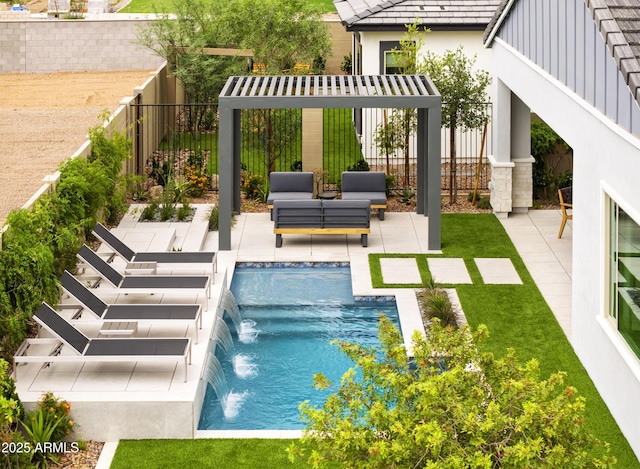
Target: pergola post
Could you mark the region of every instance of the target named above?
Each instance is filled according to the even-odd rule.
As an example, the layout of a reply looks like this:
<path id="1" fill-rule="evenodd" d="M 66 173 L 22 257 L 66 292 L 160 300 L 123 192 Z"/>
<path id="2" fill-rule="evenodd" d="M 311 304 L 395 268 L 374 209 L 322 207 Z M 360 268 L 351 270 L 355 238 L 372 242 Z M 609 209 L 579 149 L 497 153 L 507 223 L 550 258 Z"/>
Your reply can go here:
<path id="1" fill-rule="evenodd" d="M 235 193 L 233 173 L 236 150 L 235 149 L 236 138 L 229 138 L 234 136 L 234 110 L 224 107 L 221 102 L 219 105 L 219 142 L 218 146 L 219 152 L 219 161 L 218 165 L 219 179 L 218 223 L 219 237 L 219 250 L 231 250 L 231 245 L 232 199 Z"/>
<path id="2" fill-rule="evenodd" d="M 428 250 L 441 250 L 441 163 L 440 158 L 441 144 L 440 140 L 441 118 L 441 105 L 433 107 L 429 108 L 427 112 L 428 116 L 427 131 L 428 138 L 427 147 L 427 210 L 426 214 L 429 218 L 428 223 Z M 438 102 L 441 103 L 441 98 L 438 96 Z"/>

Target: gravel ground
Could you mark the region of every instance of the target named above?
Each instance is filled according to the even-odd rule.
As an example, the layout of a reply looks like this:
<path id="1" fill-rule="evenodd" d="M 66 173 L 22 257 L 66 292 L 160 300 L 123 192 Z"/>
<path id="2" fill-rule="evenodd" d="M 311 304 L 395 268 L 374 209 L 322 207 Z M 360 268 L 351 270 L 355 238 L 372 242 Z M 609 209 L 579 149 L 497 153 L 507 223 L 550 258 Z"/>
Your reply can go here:
<path id="1" fill-rule="evenodd" d="M 142 84 L 149 76 L 149 71 L 124 71 L 120 72 L 95 72 L 40 74 L 0 74 L 0 162 L 5 169 L 0 174 L 0 224 L 4 223 L 7 215 L 11 210 L 21 208 L 39 188 L 44 177 L 55 172 L 60 164 L 71 156 L 84 142 L 89 129 L 100 123 L 99 116 L 103 110 L 115 111 L 123 97 L 132 95 L 134 87 Z"/>

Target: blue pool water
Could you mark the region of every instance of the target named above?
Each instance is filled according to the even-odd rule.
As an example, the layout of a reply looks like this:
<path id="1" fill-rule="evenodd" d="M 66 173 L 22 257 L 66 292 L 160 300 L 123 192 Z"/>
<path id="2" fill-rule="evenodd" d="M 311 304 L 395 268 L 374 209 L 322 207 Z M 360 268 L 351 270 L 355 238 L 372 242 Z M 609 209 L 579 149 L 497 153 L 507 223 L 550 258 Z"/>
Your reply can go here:
<path id="1" fill-rule="evenodd" d="M 231 286 L 231 290 L 239 305 L 243 322 L 240 334 L 236 333 L 235 327 L 230 320 L 226 321 L 233 337 L 235 353 L 226 354 L 221 347 L 217 347 L 215 355 L 220 362 L 230 394 L 224 398 L 224 407 L 212 388 L 208 384 L 198 429 L 208 430 L 235 429 L 303 429 L 297 406 L 305 399 L 320 405 L 329 393 L 313 389 L 313 374 L 321 372 L 336 383 L 352 364 L 339 350 L 337 346 L 329 344 L 332 340 L 356 342 L 374 346 L 379 342 L 377 338 L 379 314 L 383 313 L 399 324 L 395 302 L 353 301 L 349 267 L 336 267 L 236 268 Z"/>

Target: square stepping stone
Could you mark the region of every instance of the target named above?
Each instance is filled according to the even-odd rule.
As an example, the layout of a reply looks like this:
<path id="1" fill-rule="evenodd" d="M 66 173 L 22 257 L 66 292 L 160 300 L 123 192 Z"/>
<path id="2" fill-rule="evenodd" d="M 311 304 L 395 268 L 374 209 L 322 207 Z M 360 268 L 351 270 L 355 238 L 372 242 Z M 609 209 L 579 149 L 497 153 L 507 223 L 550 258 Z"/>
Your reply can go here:
<path id="1" fill-rule="evenodd" d="M 428 265 L 432 276 L 437 283 L 450 284 L 471 284 L 472 282 L 464 262 L 463 258 L 427 258 Z"/>
<path id="2" fill-rule="evenodd" d="M 474 260 L 479 270 L 485 284 L 522 284 L 522 282 L 510 259 L 508 258 L 476 258 Z"/>
<path id="3" fill-rule="evenodd" d="M 415 258 L 380 258 L 380 263 L 383 280 L 384 283 L 391 284 L 422 284 L 422 280 L 420 274 Z"/>

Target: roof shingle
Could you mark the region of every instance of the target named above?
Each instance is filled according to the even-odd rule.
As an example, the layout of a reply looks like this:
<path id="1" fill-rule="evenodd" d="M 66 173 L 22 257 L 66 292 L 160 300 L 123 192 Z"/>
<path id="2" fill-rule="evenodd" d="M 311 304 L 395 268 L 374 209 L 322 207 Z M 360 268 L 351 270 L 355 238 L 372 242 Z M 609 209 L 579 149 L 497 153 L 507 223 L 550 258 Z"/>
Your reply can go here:
<path id="1" fill-rule="evenodd" d="M 383 25 L 394 25 L 404 30 L 406 25 L 418 18 L 421 24 L 427 27 L 438 26 L 453 30 L 457 27 L 464 29 L 473 28 L 483 30 L 487 25 L 502 0 L 335 0 L 334 4 L 343 23 L 347 29 L 351 31 L 365 29 L 379 29 Z"/>

